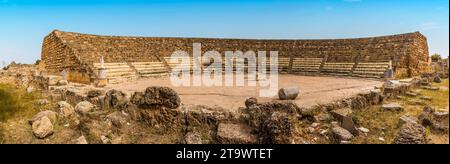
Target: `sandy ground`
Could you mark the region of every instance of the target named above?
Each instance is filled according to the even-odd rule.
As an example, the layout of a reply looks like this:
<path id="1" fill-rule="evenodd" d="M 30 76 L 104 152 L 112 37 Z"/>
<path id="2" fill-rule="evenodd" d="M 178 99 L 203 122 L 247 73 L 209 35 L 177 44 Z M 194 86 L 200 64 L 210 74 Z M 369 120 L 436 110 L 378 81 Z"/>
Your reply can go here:
<path id="1" fill-rule="evenodd" d="M 172 88 L 178 92 L 184 104 L 189 105 L 206 105 L 212 107 L 222 107 L 227 109 L 234 110 L 244 106 L 245 100 L 250 97 L 258 97 L 258 101 L 261 102 L 276 100 L 278 97 L 266 98 L 259 97 L 259 87 L 192 87 L 176 87 L 172 85 L 168 77 L 163 78 L 152 78 L 144 79 L 108 86 L 107 89 L 115 89 L 123 91 L 127 93 L 132 93 L 136 91 L 145 91 L 145 88 L 152 86 L 166 86 Z M 364 90 L 374 89 L 375 86 L 381 86 L 383 81 L 368 79 L 349 78 L 337 77 L 320 77 L 292 75 L 279 75 L 278 80 L 279 84 L 278 88 L 289 87 L 296 87 L 300 88 L 300 95 L 295 101 L 299 106 L 308 107 L 313 106 L 318 104 L 322 104 L 353 96 Z"/>

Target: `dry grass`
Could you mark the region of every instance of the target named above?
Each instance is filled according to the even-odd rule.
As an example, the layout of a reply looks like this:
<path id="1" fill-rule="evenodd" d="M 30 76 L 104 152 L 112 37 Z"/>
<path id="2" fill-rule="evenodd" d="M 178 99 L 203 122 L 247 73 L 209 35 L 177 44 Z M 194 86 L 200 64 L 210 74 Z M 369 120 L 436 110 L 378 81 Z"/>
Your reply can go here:
<path id="1" fill-rule="evenodd" d="M 401 99 L 388 99 L 385 103 L 395 102 L 400 104 L 406 109 L 402 112 L 390 112 L 381 110 L 381 105 L 371 107 L 367 109 L 354 112 L 352 116 L 357 124 L 358 127 L 364 127 L 369 129 L 370 131 L 367 136 L 363 134 L 357 137 L 352 143 L 388 144 L 392 142 L 399 128 L 398 125 L 399 118 L 404 115 L 419 116 L 422 112 L 424 107 L 428 105 L 436 109 L 448 110 L 449 102 L 449 89 L 448 91 L 449 80 L 447 79 L 438 84 L 436 83 L 432 86 L 441 87 L 440 91 L 434 91 L 419 89 L 413 90 L 419 93 L 419 96 L 415 97 L 405 97 Z M 449 143 L 448 134 L 437 133 L 427 129 L 428 135 L 432 143 Z M 410 105 L 407 101 L 414 100 L 418 100 L 420 96 L 428 96 L 432 98 L 431 102 L 426 100 L 424 105 Z M 378 140 L 381 136 L 385 141 Z"/>

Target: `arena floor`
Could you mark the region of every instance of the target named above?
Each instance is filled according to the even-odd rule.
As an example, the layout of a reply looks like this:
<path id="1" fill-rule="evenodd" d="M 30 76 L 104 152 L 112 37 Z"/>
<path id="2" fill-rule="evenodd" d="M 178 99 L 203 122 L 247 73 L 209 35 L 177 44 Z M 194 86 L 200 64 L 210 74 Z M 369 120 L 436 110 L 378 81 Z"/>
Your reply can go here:
<path id="1" fill-rule="evenodd" d="M 144 79 L 108 86 L 107 89 L 115 89 L 123 91 L 127 93 L 132 93 L 136 91 L 145 91 L 146 88 L 152 86 L 165 86 L 170 87 L 178 92 L 184 104 L 189 105 L 206 105 L 212 107 L 222 107 L 231 110 L 236 110 L 240 107 L 244 107 L 245 100 L 250 97 L 257 97 L 259 102 L 277 100 L 277 97 L 269 98 L 263 98 L 259 97 L 259 87 L 178 87 L 172 86 L 169 77 L 161 77 L 159 78 L 152 78 Z M 295 101 L 299 106 L 306 107 L 310 107 L 319 104 L 323 104 L 334 101 L 353 96 L 365 90 L 374 89 L 375 86 L 381 86 L 383 82 L 379 80 L 354 78 L 335 77 L 327 76 L 310 76 L 288 75 L 279 75 L 279 88 L 286 87 L 296 87 L 300 88 L 300 95 Z"/>

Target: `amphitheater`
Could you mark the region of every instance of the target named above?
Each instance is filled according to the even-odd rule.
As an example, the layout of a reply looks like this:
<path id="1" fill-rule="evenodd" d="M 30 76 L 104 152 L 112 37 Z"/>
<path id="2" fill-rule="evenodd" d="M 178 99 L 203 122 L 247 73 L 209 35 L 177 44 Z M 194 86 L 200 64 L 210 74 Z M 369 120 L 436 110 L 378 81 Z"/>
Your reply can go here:
<path id="1" fill-rule="evenodd" d="M 116 89 L 130 93 L 144 89 L 150 86 L 171 86 L 167 76 L 178 63 L 173 61 L 171 56 L 174 51 L 181 50 L 192 53 L 192 44 L 197 43 L 202 43 L 202 52 L 213 50 L 220 52 L 229 51 L 245 51 L 253 50 L 278 51 L 279 88 L 294 86 L 301 88 L 302 93 L 295 103 L 304 106 L 311 106 L 345 98 L 381 85 L 388 69 L 392 68 L 395 78 L 403 78 L 415 76 L 427 70 L 430 62 L 426 37 L 418 32 L 388 36 L 366 38 L 323 40 L 266 40 L 232 39 L 182 38 L 138 37 L 104 36 L 66 32 L 55 30 L 44 38 L 40 68 L 47 74 L 60 75 L 62 71 L 66 79 L 70 82 L 86 84 L 95 84 L 99 77 L 98 70 L 102 64 L 106 72 L 106 79 L 108 84 L 104 89 Z M 257 97 L 256 88 L 242 87 L 172 87 L 179 93 L 183 103 L 219 106 L 231 109 L 235 109 L 243 105 L 244 100 L 249 97 Z M 193 64 L 183 66 L 192 71 Z M 104 59 L 104 63 L 100 64 L 100 59 Z M 194 60 L 192 56 L 187 60 Z M 267 98 L 263 100 L 272 100 Z"/>

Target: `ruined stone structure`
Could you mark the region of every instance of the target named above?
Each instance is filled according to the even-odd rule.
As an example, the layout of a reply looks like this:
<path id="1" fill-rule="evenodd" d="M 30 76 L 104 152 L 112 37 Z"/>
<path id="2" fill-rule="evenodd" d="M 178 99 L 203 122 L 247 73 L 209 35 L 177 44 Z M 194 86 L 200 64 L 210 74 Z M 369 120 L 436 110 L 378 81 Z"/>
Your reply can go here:
<path id="1" fill-rule="evenodd" d="M 68 80 L 85 83 L 92 82 L 98 72 L 95 66 L 103 55 L 105 63 L 123 63 L 142 62 L 163 62 L 164 58 L 172 55 L 172 53 L 178 50 L 183 50 L 192 54 L 192 47 L 193 43 L 202 43 L 202 53 L 211 50 L 215 50 L 223 54 L 226 51 L 273 51 L 279 51 L 279 58 L 287 58 L 288 63 L 291 58 L 291 64 L 293 58 L 308 58 L 323 59 L 327 62 L 342 63 L 351 63 L 386 62 L 391 61 L 397 77 L 413 76 L 419 74 L 427 65 L 429 58 L 428 47 L 426 38 L 420 32 L 388 36 L 367 38 L 351 39 L 317 40 L 261 40 L 239 39 L 217 39 L 195 38 L 171 38 L 149 37 L 133 37 L 103 36 L 82 34 L 55 30 L 45 37 L 42 50 L 42 66 L 50 73 L 58 73 L 64 70 L 68 73 Z M 351 70 L 352 64 L 348 68 Z"/>

